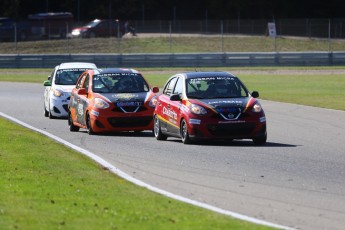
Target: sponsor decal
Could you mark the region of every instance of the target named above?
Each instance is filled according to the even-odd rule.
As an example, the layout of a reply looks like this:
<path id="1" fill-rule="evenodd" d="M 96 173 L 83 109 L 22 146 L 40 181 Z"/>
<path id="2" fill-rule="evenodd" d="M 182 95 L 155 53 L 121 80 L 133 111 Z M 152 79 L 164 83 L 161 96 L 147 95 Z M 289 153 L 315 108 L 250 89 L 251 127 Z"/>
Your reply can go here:
<path id="1" fill-rule="evenodd" d="M 131 99 L 139 97 L 137 94 L 125 93 L 123 94 L 113 94 L 112 97 L 116 99 Z"/>
<path id="2" fill-rule="evenodd" d="M 201 120 L 199 119 L 189 119 L 189 123 L 192 124 L 197 124 L 197 125 L 201 124 Z"/>
<path id="3" fill-rule="evenodd" d="M 206 103 L 212 106 L 214 105 L 225 104 L 235 104 L 239 106 L 241 106 L 243 103 L 243 101 L 239 100 L 220 100 L 216 101 L 211 101 Z"/>
<path id="4" fill-rule="evenodd" d="M 242 120 L 233 120 L 229 121 L 219 121 L 217 122 L 221 124 L 232 123 L 246 123 L 246 121 Z"/>
<path id="5" fill-rule="evenodd" d="M 131 101 L 126 101 L 128 102 L 118 102 L 117 101 L 116 106 L 121 107 L 138 107 L 142 106 L 143 102 L 139 102 L 133 101 L 135 102 Z"/>
<path id="6" fill-rule="evenodd" d="M 83 104 L 78 104 L 78 106 L 77 110 L 79 115 L 83 115 Z"/>
<path id="7" fill-rule="evenodd" d="M 163 114 L 167 115 L 167 116 L 176 120 L 177 118 L 177 113 L 172 110 L 165 107 L 163 107 Z"/>

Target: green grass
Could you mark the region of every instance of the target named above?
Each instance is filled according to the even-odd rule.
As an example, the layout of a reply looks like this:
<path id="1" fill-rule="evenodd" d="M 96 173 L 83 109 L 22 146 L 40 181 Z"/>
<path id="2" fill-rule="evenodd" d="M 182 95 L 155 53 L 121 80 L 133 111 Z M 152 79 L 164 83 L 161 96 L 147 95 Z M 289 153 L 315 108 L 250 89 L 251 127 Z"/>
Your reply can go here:
<path id="1" fill-rule="evenodd" d="M 142 36 L 139 33 L 139 37 L 125 38 L 119 40 L 115 38 L 76 39 L 62 40 L 48 40 L 38 41 L 18 42 L 16 46 L 13 42 L 0 42 L 0 53 L 5 54 L 40 54 L 77 53 L 159 53 L 212 52 L 275 52 L 314 51 L 344 51 L 345 40 L 333 40 L 330 42 L 326 39 L 293 38 L 289 37 L 280 37 L 275 40 L 266 36 L 234 36 L 228 35 L 224 36 L 204 35 L 197 36 L 175 35 L 171 37 L 165 35 L 152 37 Z"/>
<path id="2" fill-rule="evenodd" d="M 0 118 L 0 167 L 1 171 L 0 182 L 0 223 L 1 229 L 118 229 L 269 229 L 266 227 L 255 225 L 180 202 L 163 196 L 134 185 L 108 171 L 86 157 L 39 134 Z"/>
<path id="3" fill-rule="evenodd" d="M 250 89 L 260 91 L 260 98 L 274 101 L 287 102 L 297 104 L 340 110 L 345 110 L 345 93 L 344 89 L 345 85 L 345 74 L 326 74 L 303 75 L 298 74 L 296 75 L 240 75 L 241 78 Z"/>

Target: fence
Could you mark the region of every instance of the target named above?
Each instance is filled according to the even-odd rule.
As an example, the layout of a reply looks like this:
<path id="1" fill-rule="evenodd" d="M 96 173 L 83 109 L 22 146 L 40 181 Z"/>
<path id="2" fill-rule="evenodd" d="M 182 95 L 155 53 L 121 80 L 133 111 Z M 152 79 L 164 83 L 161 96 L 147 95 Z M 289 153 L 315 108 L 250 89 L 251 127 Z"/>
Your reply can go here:
<path id="1" fill-rule="evenodd" d="M 295 36 L 308 37 L 329 38 L 338 39 L 345 38 L 345 19 L 307 19 L 277 19 L 273 20 L 259 19 L 247 19 L 225 20 L 218 21 L 214 20 L 200 20 L 178 21 L 180 20 L 172 21 L 135 21 L 134 24 L 138 33 L 193 33 L 206 34 L 210 33 L 219 34 L 223 33 L 227 34 L 263 35 L 268 34 L 267 24 L 272 21 L 276 22 L 277 36 Z"/>
<path id="2" fill-rule="evenodd" d="M 283 53 L 268 52 L 264 53 L 206 53 L 184 54 L 108 54 L 89 54 L 67 55 L 0 55 L 0 68 L 50 68 L 63 62 L 71 62 L 75 61 L 92 62 L 101 67 L 133 67 L 137 68 L 148 67 L 229 67 L 252 66 L 328 66 L 345 65 L 345 52 L 299 52 Z"/>

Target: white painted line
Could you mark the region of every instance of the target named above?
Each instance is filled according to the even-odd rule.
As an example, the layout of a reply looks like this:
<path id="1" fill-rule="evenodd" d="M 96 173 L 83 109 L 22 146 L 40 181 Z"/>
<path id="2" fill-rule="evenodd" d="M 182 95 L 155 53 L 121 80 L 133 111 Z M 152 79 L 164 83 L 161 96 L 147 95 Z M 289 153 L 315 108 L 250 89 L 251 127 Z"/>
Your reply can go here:
<path id="1" fill-rule="evenodd" d="M 293 228 L 288 227 L 272 223 L 262 220 L 247 216 L 241 214 L 226 210 L 204 203 L 200 202 L 174 194 L 164 190 L 157 188 L 137 179 L 136 179 L 120 170 L 108 162 L 96 155 L 86 150 L 68 142 L 58 137 L 47 132 L 34 127 L 21 121 L 17 119 L 0 112 L 0 116 L 1 116 L 20 125 L 37 132 L 49 137 L 58 142 L 87 156 L 112 172 L 117 175 L 137 185 L 148 189 L 155 192 L 163 195 L 167 197 L 200 207 L 222 214 L 226 215 L 242 220 L 257 224 L 275 228 L 280 229 L 292 230 Z"/>

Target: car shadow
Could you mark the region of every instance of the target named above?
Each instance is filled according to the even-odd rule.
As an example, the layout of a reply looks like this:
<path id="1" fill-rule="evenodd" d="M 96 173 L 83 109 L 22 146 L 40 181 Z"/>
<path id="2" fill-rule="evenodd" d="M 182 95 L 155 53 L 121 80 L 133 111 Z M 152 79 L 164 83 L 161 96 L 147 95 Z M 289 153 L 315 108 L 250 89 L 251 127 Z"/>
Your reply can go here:
<path id="1" fill-rule="evenodd" d="M 92 135 L 99 136 L 113 136 L 130 137 L 154 137 L 154 135 L 152 131 L 146 130 L 148 131 L 142 131 L 138 132 L 134 131 L 128 131 L 116 132 L 112 132 L 98 133 Z M 87 134 L 87 130 L 81 130 L 78 132 L 83 132 Z"/>
<path id="2" fill-rule="evenodd" d="M 190 145 L 212 146 L 220 146 L 239 147 L 260 147 L 258 148 L 267 147 L 297 147 L 301 145 L 297 145 L 282 143 L 270 142 L 266 142 L 266 144 L 262 145 L 256 145 L 250 140 L 234 140 L 230 141 L 222 140 L 215 140 L 213 141 L 193 141 Z M 179 143 L 177 142 L 183 142 L 179 139 L 169 139 L 167 141 Z"/>

